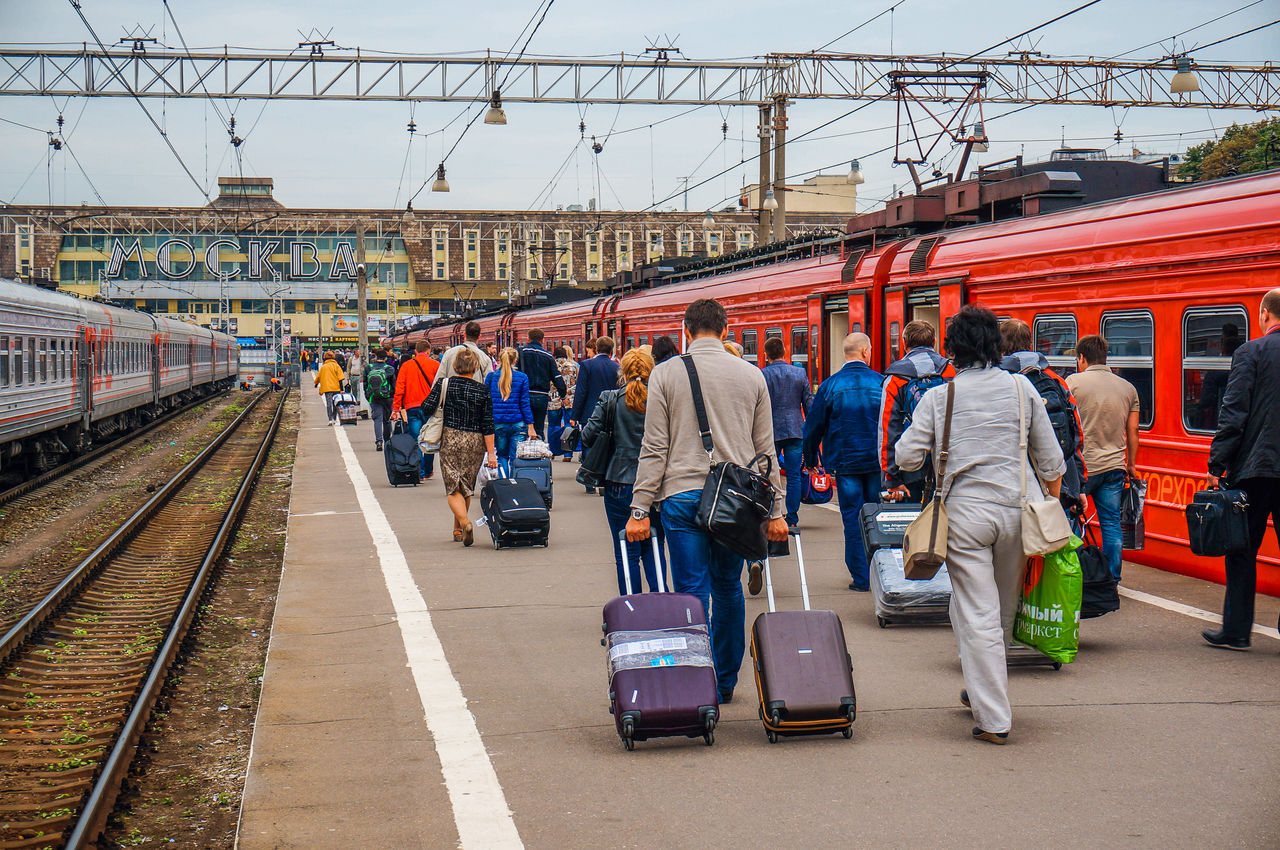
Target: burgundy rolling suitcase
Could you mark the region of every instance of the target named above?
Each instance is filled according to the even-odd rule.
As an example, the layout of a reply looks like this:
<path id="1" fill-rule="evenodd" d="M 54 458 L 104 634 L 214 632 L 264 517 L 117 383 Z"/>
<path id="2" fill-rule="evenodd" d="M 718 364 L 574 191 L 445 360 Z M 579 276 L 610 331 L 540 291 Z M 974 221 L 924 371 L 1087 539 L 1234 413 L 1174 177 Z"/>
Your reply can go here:
<path id="1" fill-rule="evenodd" d="M 807 584 L 799 535 L 793 531 L 800 576 L 804 611 L 776 611 L 769 562 L 764 566 L 769 612 L 758 616 L 752 627 L 751 649 L 760 701 L 759 711 L 770 743 L 776 743 L 781 736 L 819 734 L 841 732 L 845 738 L 852 738 L 852 724 L 856 716 L 856 700 L 852 677 L 852 666 L 841 622 L 834 611 L 810 610 Z"/>
<path id="2" fill-rule="evenodd" d="M 627 594 L 613 599 L 603 607 L 603 645 L 607 647 L 610 682 L 610 707 L 619 735 L 628 750 L 633 750 L 636 741 L 673 736 L 702 737 L 708 746 L 714 743 L 714 731 L 718 717 L 718 693 L 705 613 L 700 599 L 694 595 L 667 592 L 659 569 L 659 593 L 632 593 L 629 568 L 624 570 Z M 619 535 L 624 564 L 628 562 L 625 533 Z M 658 542 L 653 536 L 654 553 L 660 565 Z"/>

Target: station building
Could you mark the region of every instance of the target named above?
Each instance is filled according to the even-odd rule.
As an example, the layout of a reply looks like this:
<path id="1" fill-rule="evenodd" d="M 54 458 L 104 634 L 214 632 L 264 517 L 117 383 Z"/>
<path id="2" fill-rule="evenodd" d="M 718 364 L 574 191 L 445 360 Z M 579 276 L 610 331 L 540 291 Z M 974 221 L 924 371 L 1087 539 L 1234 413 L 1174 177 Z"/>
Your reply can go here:
<path id="1" fill-rule="evenodd" d="M 589 294 L 620 274 L 683 257 L 714 257 L 756 246 L 763 232 L 759 212 L 736 204 L 719 211 L 609 211 L 573 206 L 552 211 L 329 209 L 290 209 L 275 199 L 272 178 L 222 177 L 217 198 L 204 207 L 0 206 L 0 274 L 87 297 L 99 297 L 200 325 L 227 329 L 249 349 L 283 333 L 284 346 L 345 347 L 358 343 L 357 264 L 364 262 L 368 278 L 368 338 L 434 317 L 534 301 L 557 289 Z M 787 215 L 787 236 L 843 227 L 850 214 L 843 199 L 826 210 L 801 209 Z"/>

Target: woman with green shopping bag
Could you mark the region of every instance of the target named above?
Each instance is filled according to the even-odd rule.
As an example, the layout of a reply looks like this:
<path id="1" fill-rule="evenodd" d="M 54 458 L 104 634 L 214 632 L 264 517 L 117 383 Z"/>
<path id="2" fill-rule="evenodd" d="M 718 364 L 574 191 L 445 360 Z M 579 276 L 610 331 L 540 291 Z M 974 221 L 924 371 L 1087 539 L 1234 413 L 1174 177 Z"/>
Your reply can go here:
<path id="1" fill-rule="evenodd" d="M 1023 583 L 1025 564 L 1021 525 L 1027 485 L 1057 498 L 1065 463 L 1043 403 L 1027 378 L 1000 370 L 1000 329 L 992 312 L 970 304 L 957 313 L 946 326 L 945 349 L 957 369 L 950 419 L 947 423 L 947 386 L 930 389 L 916 406 L 912 422 L 894 447 L 898 466 L 905 471 L 919 470 L 930 453 L 938 464 L 945 431 L 950 431 L 945 472 L 938 489 L 948 516 L 946 563 L 953 587 L 950 615 L 960 654 L 965 686 L 960 700 L 971 709 L 977 725 L 972 731 L 973 738 L 998 744 L 1006 743 L 1013 718 L 1007 692 L 1006 648 L 1011 639 Z"/>

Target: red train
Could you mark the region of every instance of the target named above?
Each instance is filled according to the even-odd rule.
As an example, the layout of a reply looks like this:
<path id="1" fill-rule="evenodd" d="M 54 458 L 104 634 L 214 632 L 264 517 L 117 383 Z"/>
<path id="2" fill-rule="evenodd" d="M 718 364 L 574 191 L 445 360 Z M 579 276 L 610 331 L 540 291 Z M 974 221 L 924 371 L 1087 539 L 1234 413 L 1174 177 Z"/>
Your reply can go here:
<path id="1" fill-rule="evenodd" d="M 1262 294 L 1280 284 L 1280 170 L 1083 206 L 1039 216 L 957 228 L 909 238 L 836 242 L 829 254 L 543 308 L 506 312 L 480 318 L 485 338 L 513 344 L 532 327 L 542 327 L 549 342 L 582 353 L 585 339 L 607 334 L 629 348 L 668 333 L 678 343 L 682 310 L 695 298 L 715 297 L 728 309 L 732 338 L 743 345 L 745 357 L 763 365 L 763 339 L 782 337 L 793 362 L 807 369 L 815 386 L 842 363 L 841 342 L 846 333 L 860 329 L 872 336 L 874 364 L 881 368 L 898 356 L 901 326 L 914 319 L 927 319 L 944 332 L 944 320 L 965 303 L 980 303 L 1004 317 L 1019 317 L 1032 326 L 1036 346 L 1063 375 L 1075 370 L 1074 343 L 1082 335 L 1101 332 L 1112 344 L 1109 364 L 1138 388 L 1141 404 L 1140 470 L 1149 480 L 1146 549 L 1128 554 L 1131 561 L 1222 582 L 1223 561 L 1192 556 L 1187 545 L 1183 508 L 1204 482 L 1207 453 L 1232 352 L 1241 342 L 1258 335 L 1257 308 Z M 1260 558 L 1259 590 L 1280 596 L 1280 553 L 1269 535 Z M 462 322 L 393 338 L 396 345 L 426 337 L 434 346 L 460 341 Z"/>

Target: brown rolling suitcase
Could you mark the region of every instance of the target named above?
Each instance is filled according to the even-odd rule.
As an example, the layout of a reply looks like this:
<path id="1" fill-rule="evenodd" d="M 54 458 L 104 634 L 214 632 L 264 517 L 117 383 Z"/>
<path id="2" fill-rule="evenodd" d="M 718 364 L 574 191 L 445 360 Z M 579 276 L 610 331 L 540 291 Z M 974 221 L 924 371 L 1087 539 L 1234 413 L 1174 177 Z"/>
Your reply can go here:
<path id="1" fill-rule="evenodd" d="M 856 716 L 856 700 L 852 678 L 851 662 L 840 618 L 832 611 L 811 611 L 799 534 L 793 532 L 799 570 L 804 611 L 776 611 L 769 561 L 764 566 L 769 612 L 758 616 L 752 627 L 751 648 L 760 703 L 759 710 L 769 741 L 775 744 L 781 736 L 840 733 L 846 738 L 852 738 L 852 724 Z"/>

